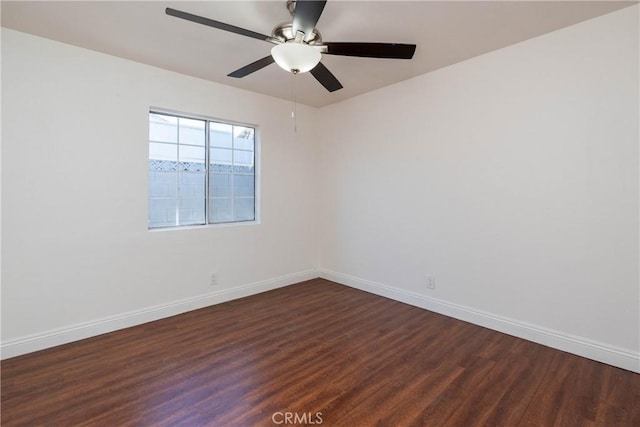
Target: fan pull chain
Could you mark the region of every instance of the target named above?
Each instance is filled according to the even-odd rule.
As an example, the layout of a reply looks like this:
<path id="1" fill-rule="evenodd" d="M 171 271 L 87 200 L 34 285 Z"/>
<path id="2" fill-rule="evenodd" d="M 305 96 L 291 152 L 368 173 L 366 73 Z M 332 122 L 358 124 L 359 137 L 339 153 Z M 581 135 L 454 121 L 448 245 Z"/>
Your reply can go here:
<path id="1" fill-rule="evenodd" d="M 292 72 L 292 97 L 293 101 L 292 108 L 291 117 L 293 121 L 294 127 L 294 133 L 297 133 L 297 104 L 296 81 L 296 77 L 298 73 L 294 70 Z"/>

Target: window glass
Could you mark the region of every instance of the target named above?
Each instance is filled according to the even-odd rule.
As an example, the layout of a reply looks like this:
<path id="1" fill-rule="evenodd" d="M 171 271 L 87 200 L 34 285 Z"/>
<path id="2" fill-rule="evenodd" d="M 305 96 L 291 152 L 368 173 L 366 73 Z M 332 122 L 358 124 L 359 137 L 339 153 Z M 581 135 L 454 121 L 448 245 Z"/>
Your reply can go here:
<path id="1" fill-rule="evenodd" d="M 179 140 L 180 144 L 185 144 L 203 146 L 204 148 L 206 136 L 205 131 L 206 121 L 181 118 L 179 120 Z"/>
<path id="2" fill-rule="evenodd" d="M 150 141 L 164 142 L 177 143 L 177 136 L 178 132 L 177 125 L 178 122 L 176 117 L 152 113 L 150 114 L 149 131 L 149 137 Z"/>
<path id="3" fill-rule="evenodd" d="M 232 148 L 233 140 L 233 125 L 226 124 L 214 122 L 209 122 L 210 147 Z"/>

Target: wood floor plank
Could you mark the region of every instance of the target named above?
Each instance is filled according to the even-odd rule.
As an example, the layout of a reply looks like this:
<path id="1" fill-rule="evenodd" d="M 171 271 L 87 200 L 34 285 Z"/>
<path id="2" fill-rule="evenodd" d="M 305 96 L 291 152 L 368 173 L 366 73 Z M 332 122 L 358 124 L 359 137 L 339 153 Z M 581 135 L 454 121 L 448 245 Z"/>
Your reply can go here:
<path id="1" fill-rule="evenodd" d="M 73 426 L 274 426 L 273 414 L 293 413 L 309 422 L 320 412 L 324 426 L 357 426 L 640 426 L 640 375 L 572 355 L 460 321 L 320 279 L 316 279 L 272 291 L 3 361 L 1 390 L 2 426 L 64 425 Z"/>
<path id="2" fill-rule="evenodd" d="M 430 401 L 425 401 L 422 408 L 412 414 L 411 422 L 406 425 L 417 426 L 444 425 L 447 420 L 451 418 L 452 415 L 461 410 L 467 413 L 467 409 L 463 405 L 464 401 L 470 396 L 475 395 L 475 390 L 485 379 L 488 374 L 495 366 L 495 362 L 476 356 L 472 358 L 467 358 L 464 369 L 461 374 L 452 381 L 443 392 Z"/>

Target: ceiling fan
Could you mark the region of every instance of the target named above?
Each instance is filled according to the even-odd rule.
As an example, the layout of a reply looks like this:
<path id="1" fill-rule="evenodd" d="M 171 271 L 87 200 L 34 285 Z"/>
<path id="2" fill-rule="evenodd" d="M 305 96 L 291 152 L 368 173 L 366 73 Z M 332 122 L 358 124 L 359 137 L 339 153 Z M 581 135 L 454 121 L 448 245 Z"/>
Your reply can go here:
<path id="1" fill-rule="evenodd" d="M 332 73 L 320 62 L 322 54 L 376 58 L 409 59 L 413 57 L 416 48 L 415 44 L 379 43 L 323 42 L 320 33 L 315 27 L 325 7 L 326 0 L 288 0 L 286 5 L 292 17 L 292 22 L 286 22 L 275 27 L 270 36 L 211 19 L 166 7 L 166 14 L 197 23 L 275 44 L 269 55 L 228 74 L 229 77 L 242 78 L 275 62 L 284 69 L 295 74 L 309 71 L 329 92 L 341 89 L 342 85 Z"/>

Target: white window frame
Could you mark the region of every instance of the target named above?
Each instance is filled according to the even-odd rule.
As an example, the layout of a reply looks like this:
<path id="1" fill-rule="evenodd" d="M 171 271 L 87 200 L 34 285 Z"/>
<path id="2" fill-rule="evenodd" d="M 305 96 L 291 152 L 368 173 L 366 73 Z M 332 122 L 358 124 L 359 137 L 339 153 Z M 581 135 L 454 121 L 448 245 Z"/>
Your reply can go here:
<path id="1" fill-rule="evenodd" d="M 157 114 L 171 116 L 179 118 L 205 121 L 205 194 L 204 198 L 205 206 L 205 224 L 192 224 L 161 226 L 151 227 L 149 220 L 149 212 L 151 208 L 149 203 L 147 207 L 147 229 L 152 232 L 191 229 L 236 226 L 260 224 L 261 201 L 260 180 L 261 169 L 260 164 L 260 134 L 258 125 L 224 119 L 217 118 L 196 114 L 187 113 L 161 108 L 152 107 L 148 109 L 147 118 L 147 127 L 149 123 L 150 114 Z M 220 123 L 220 124 L 243 127 L 248 127 L 254 129 L 254 147 L 253 151 L 254 173 L 254 220 L 239 220 L 213 223 L 209 221 L 209 206 L 210 194 L 209 190 L 210 182 L 210 138 L 209 127 L 210 122 Z M 149 151 L 150 143 L 153 142 L 148 134 L 147 143 L 147 169 L 148 171 Z M 149 196 L 150 184 L 148 181 L 147 190 L 147 201 L 149 202 Z M 235 149 L 231 148 L 233 157 Z M 232 194 L 232 207 L 234 198 Z M 180 146 L 177 141 L 176 146 Z"/>

